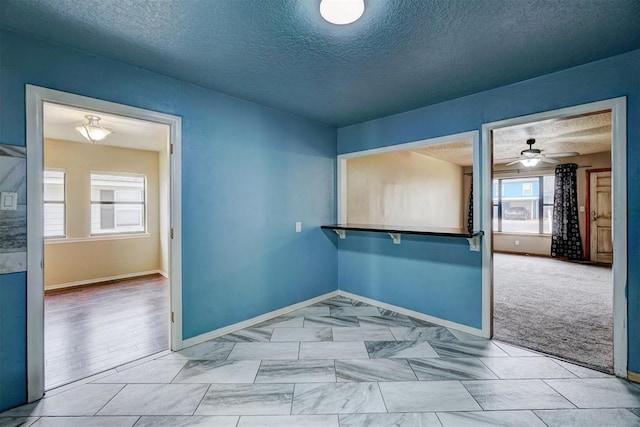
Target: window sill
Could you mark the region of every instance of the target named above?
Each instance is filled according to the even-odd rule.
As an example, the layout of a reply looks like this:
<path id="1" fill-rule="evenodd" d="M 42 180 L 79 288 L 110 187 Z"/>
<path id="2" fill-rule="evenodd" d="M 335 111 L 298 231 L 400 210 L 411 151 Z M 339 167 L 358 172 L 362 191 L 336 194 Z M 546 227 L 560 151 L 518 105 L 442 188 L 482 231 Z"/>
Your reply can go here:
<path id="1" fill-rule="evenodd" d="M 504 236 L 508 236 L 527 237 L 548 238 L 550 239 L 552 235 L 550 234 L 524 233 L 510 232 L 498 232 L 494 231 L 492 235 Z"/>
<path id="2" fill-rule="evenodd" d="M 148 238 L 152 236 L 150 233 L 134 233 L 130 234 L 124 234 L 104 235 L 100 235 L 88 237 L 72 238 L 57 238 L 45 239 L 45 245 L 52 244 L 80 243 L 101 241 L 122 240 Z"/>

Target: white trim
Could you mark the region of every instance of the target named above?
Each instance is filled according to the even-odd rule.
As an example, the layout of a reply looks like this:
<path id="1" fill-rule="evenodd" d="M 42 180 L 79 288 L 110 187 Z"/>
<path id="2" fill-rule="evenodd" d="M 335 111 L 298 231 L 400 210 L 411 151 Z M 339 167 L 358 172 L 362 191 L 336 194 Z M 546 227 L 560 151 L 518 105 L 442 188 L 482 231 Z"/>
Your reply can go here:
<path id="1" fill-rule="evenodd" d="M 144 238 L 148 238 L 153 235 L 149 233 L 132 233 L 130 234 L 115 234 L 111 235 L 107 234 L 103 235 L 97 235 L 89 237 L 67 238 L 45 238 L 44 245 L 55 244 L 82 243 L 102 241 L 121 240 L 137 239 Z"/>
<path id="2" fill-rule="evenodd" d="M 137 272 L 98 278 L 84 280 L 64 283 L 51 285 L 44 287 L 45 291 L 68 288 L 71 287 L 78 287 L 93 284 L 131 278 L 151 275 L 156 274 L 161 274 L 160 270 L 151 270 L 149 271 Z"/>
<path id="3" fill-rule="evenodd" d="M 179 350 L 182 345 L 182 261 L 181 234 L 181 121 L 180 117 L 31 85 L 26 85 L 27 189 L 27 226 L 29 230 L 27 244 L 27 401 L 32 402 L 42 397 L 44 390 L 44 295 L 43 276 L 44 238 L 42 205 L 43 201 L 42 187 L 43 155 L 43 103 L 47 102 L 114 114 L 169 125 L 169 144 L 173 144 L 173 154 L 169 158 L 170 176 L 170 210 L 171 226 L 174 230 L 174 239 L 169 241 L 170 269 L 171 308 L 174 313 L 175 322 L 170 324 L 171 332 L 171 350 Z"/>
<path id="4" fill-rule="evenodd" d="M 27 401 L 32 402 L 41 398 L 44 393 L 44 274 L 43 266 L 44 258 L 44 218 L 43 209 L 34 209 L 30 207 L 43 205 L 43 172 L 44 168 L 43 141 L 43 100 L 46 95 L 37 88 L 26 85 L 26 130 L 27 162 L 27 277 L 27 375 Z"/>
<path id="5" fill-rule="evenodd" d="M 350 293 L 345 291 L 339 290 L 338 295 L 348 298 L 395 312 L 442 326 L 481 337 L 483 337 L 482 330 L 465 325 L 431 316 L 418 312 L 382 302 L 376 300 Z"/>
<path id="6" fill-rule="evenodd" d="M 167 150 L 169 167 L 169 226 L 173 231 L 173 240 L 170 234 L 170 230 L 164 230 L 169 242 L 169 254 L 170 296 L 171 311 L 173 315 L 173 321 L 170 325 L 170 348 L 173 352 L 183 348 L 182 284 L 182 165 L 182 118 L 171 115 L 172 121 L 170 127 Z M 173 150 L 170 149 L 173 144 Z"/>
<path id="7" fill-rule="evenodd" d="M 491 131 L 498 128 L 606 110 L 612 110 L 612 137 L 613 237 L 614 254 L 613 269 L 614 351 L 614 375 L 627 378 L 628 329 L 626 288 L 627 284 L 627 162 L 626 154 L 627 144 L 627 131 L 626 96 L 611 99 L 489 123 L 482 125 L 483 162 L 482 169 L 482 200 L 481 204 L 483 228 L 486 236 L 483 254 L 483 331 L 491 331 L 492 313 L 492 290 L 491 211 L 492 207 L 491 196 L 492 141 Z"/>
<path id="8" fill-rule="evenodd" d="M 259 324 L 266 321 L 292 312 L 300 309 L 336 296 L 339 294 L 339 291 L 333 291 L 326 294 L 306 300 L 302 302 L 287 306 L 277 310 L 266 313 L 250 319 L 221 328 L 184 340 L 183 347 L 189 347 L 236 331 Z"/>
<path id="9" fill-rule="evenodd" d="M 337 156 L 337 223 L 342 224 L 347 223 L 347 160 L 361 157 L 416 149 L 428 146 L 437 145 L 469 139 L 472 140 L 473 148 L 473 170 L 474 174 L 473 183 L 476 189 L 480 182 L 477 171 L 480 165 L 479 144 L 480 138 L 478 130 L 466 132 L 394 145 L 343 154 Z M 477 208 L 480 201 L 479 195 L 474 194 L 474 227 L 476 232 L 479 222 L 479 213 Z"/>
<path id="10" fill-rule="evenodd" d="M 481 198 L 480 202 L 481 226 L 484 233 L 484 237 L 482 247 L 482 320 L 482 336 L 489 339 L 493 336 L 493 245 L 492 222 L 492 210 L 493 206 L 492 195 L 492 162 L 493 164 L 491 131 L 483 124 L 481 145 L 482 149 L 481 180 L 480 194 Z"/>

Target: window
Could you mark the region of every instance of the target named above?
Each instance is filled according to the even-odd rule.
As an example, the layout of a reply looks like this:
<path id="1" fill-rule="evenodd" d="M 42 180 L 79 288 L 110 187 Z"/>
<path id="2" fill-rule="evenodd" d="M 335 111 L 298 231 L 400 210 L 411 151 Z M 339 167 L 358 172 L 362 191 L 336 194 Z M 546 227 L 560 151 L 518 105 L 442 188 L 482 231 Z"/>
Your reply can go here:
<path id="1" fill-rule="evenodd" d="M 550 175 L 546 176 L 537 176 L 522 178 L 505 178 L 493 180 L 493 229 L 497 232 L 536 234 L 550 234 L 552 230 L 553 204 L 555 176 Z"/>
<path id="2" fill-rule="evenodd" d="M 44 188 L 43 192 L 44 204 L 44 234 L 45 238 L 53 238 L 66 237 L 65 226 L 65 171 L 44 170 Z"/>
<path id="3" fill-rule="evenodd" d="M 102 234 L 141 233 L 145 231 L 145 224 L 146 208 L 145 203 L 146 177 L 141 175 L 95 174 L 91 173 L 91 231 L 93 235 Z"/>

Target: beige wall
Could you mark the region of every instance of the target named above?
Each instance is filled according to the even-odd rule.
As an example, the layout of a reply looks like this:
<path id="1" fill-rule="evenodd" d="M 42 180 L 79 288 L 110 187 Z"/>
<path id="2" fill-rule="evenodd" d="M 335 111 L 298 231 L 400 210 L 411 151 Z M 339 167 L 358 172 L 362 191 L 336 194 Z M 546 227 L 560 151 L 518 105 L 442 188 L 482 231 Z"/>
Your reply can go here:
<path id="1" fill-rule="evenodd" d="M 493 240 L 494 250 L 500 251 L 535 254 L 542 255 L 550 255 L 551 241 L 550 235 L 546 236 L 542 236 L 505 233 L 494 233 Z M 586 169 L 606 168 L 611 167 L 611 152 L 603 152 L 594 154 L 560 159 L 562 163 L 576 163 L 580 166 L 591 166 L 588 168 L 579 168 L 577 172 L 578 196 L 578 206 L 585 206 L 586 198 Z M 496 171 L 515 168 L 519 167 L 515 165 L 510 166 L 494 165 L 494 177 L 524 177 L 528 176 L 522 167 L 519 173 L 505 173 L 495 174 Z M 583 249 L 586 248 L 585 243 L 586 221 L 584 212 L 579 212 L 579 218 L 580 230 L 583 243 Z M 540 172 L 536 172 L 534 168 L 529 175 L 554 174 L 554 165 L 550 165 L 550 169 Z M 515 246 L 516 240 L 520 244 Z"/>
<path id="2" fill-rule="evenodd" d="M 166 150 L 158 153 L 159 173 L 159 226 L 160 258 L 159 260 L 160 270 L 166 277 L 169 271 L 169 237 L 168 230 L 170 229 L 169 218 L 170 203 L 169 192 L 169 178 L 168 174 L 169 168 L 169 155 Z M 167 134 L 167 141 L 169 137 Z"/>
<path id="3" fill-rule="evenodd" d="M 49 241 L 45 244 L 45 289 L 56 285 L 87 281 L 103 278 L 159 270 L 161 260 L 159 237 L 159 157 L 157 152 L 111 147 L 91 144 L 45 139 L 45 168 L 65 169 L 66 173 L 67 215 L 66 224 L 67 240 Z M 90 230 L 90 172 L 116 172 L 144 174 L 147 178 L 147 236 L 118 237 L 113 239 L 103 236 L 91 241 Z M 85 239 L 90 241 L 73 242 L 74 239 Z"/>
<path id="4" fill-rule="evenodd" d="M 466 204 L 463 200 L 463 174 L 460 166 L 410 151 L 406 151 L 351 159 L 347 160 L 347 219 L 348 223 L 367 224 L 382 224 L 404 226 L 452 227 L 461 227 L 463 223 L 463 214 Z"/>

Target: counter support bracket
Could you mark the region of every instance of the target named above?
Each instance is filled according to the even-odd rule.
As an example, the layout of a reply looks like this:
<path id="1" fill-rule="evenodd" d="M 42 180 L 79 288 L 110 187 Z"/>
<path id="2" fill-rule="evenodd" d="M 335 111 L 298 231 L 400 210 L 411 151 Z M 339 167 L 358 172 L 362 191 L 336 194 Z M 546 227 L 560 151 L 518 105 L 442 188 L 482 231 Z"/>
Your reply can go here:
<path id="1" fill-rule="evenodd" d="M 470 251 L 480 251 L 480 235 L 475 235 L 475 236 L 468 238 L 467 238 L 469 245 Z"/>
<path id="2" fill-rule="evenodd" d="M 395 244 L 399 245 L 401 242 L 401 234 L 399 233 L 388 233 L 389 235 L 392 239 L 394 244 Z"/>
<path id="3" fill-rule="evenodd" d="M 346 237 L 346 230 L 342 230 L 334 229 L 335 233 L 339 236 L 340 239 L 345 239 Z"/>

